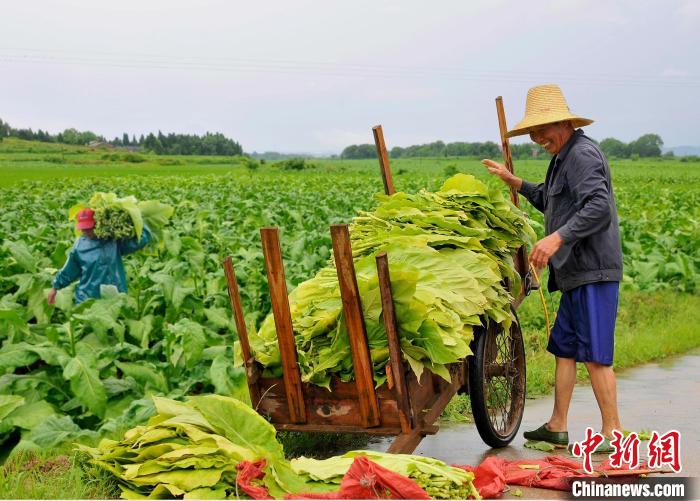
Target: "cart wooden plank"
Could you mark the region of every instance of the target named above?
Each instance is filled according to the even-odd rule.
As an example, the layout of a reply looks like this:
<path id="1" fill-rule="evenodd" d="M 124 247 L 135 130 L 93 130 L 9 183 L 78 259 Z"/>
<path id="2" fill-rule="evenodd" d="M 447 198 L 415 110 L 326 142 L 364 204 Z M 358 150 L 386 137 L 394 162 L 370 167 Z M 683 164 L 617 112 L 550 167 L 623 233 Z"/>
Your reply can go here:
<path id="1" fill-rule="evenodd" d="M 414 420 L 411 413 L 404 367 L 398 335 L 398 330 L 391 288 L 388 260 L 386 252 L 381 252 L 376 258 L 379 285 L 382 303 L 382 310 L 390 355 L 391 376 L 398 405 L 402 429 L 405 433 L 409 433 L 414 426 Z"/>
<path id="2" fill-rule="evenodd" d="M 256 408 L 260 400 L 260 396 L 257 385 L 258 373 L 256 365 L 250 351 L 249 341 L 242 308 L 240 295 L 237 282 L 234 268 L 232 263 L 232 259 L 229 255 L 225 259 L 223 264 L 228 287 L 230 301 L 233 312 L 246 371 L 246 377 L 253 408 Z"/>
<path id="3" fill-rule="evenodd" d="M 343 307 L 344 318 L 348 332 L 353 362 L 353 367 L 361 414 L 367 427 L 378 426 L 380 422 L 379 408 L 374 388 L 373 367 L 370 355 L 360 298 L 352 255 L 348 225 L 331 225 L 331 232 L 335 261 Z"/>
<path id="4" fill-rule="evenodd" d="M 288 407 L 289 419 L 292 423 L 306 423 L 306 414 L 300 372 L 297 361 L 297 355 L 287 292 L 284 267 L 282 260 L 278 228 L 261 228 L 261 235 L 273 313 L 282 363 L 284 383 Z"/>
<path id="5" fill-rule="evenodd" d="M 389 158 L 384 139 L 382 125 L 377 125 L 372 128 L 380 166 L 380 170 L 384 186 L 385 193 L 392 196 L 395 192 L 393 181 L 390 168 Z"/>

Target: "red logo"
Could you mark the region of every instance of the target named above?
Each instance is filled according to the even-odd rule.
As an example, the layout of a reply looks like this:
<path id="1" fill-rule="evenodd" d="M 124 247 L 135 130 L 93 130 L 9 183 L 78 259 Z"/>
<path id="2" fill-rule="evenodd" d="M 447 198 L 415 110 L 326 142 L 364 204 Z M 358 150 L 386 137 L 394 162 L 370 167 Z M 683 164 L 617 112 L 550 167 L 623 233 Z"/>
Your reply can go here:
<path id="1" fill-rule="evenodd" d="M 682 468 L 680 457 L 680 448 L 681 434 L 676 430 L 672 430 L 662 435 L 655 431 L 651 432 L 648 447 L 648 460 L 647 467 L 651 469 L 659 469 L 665 466 L 669 467 L 676 473 L 681 472 Z M 610 443 L 614 450 L 609 456 L 611 468 L 637 469 L 640 465 L 640 437 L 635 431 L 626 436 L 618 430 L 612 430 L 613 438 Z M 604 440 L 603 434 L 595 433 L 592 428 L 587 427 L 585 440 L 573 444 L 571 451 L 572 455 L 583 458 L 583 470 L 589 474 L 593 474 L 592 460 L 591 456 Z"/>
<path id="2" fill-rule="evenodd" d="M 640 463 L 639 452 L 640 440 L 636 432 L 631 432 L 626 438 L 623 433 L 616 430 L 612 430 L 613 438 L 611 445 L 616 450 L 610 456 L 610 465 L 614 468 L 621 468 L 625 466 L 629 469 L 634 469 L 638 468 Z"/>
<path id="3" fill-rule="evenodd" d="M 672 430 L 661 436 L 655 431 L 652 432 L 648 446 L 648 453 L 649 457 L 648 464 L 650 468 L 660 468 L 667 464 L 675 473 L 679 473 L 682 468 L 680 460 L 680 433 L 676 430 Z"/>
<path id="4" fill-rule="evenodd" d="M 587 426 L 586 431 L 586 437 L 584 441 L 580 442 L 575 442 L 572 447 L 572 454 L 576 457 L 583 457 L 583 468 L 586 473 L 591 474 L 593 473 L 592 462 L 591 456 L 602 442 L 605 441 L 603 435 L 599 433 L 594 433 L 593 429 Z"/>

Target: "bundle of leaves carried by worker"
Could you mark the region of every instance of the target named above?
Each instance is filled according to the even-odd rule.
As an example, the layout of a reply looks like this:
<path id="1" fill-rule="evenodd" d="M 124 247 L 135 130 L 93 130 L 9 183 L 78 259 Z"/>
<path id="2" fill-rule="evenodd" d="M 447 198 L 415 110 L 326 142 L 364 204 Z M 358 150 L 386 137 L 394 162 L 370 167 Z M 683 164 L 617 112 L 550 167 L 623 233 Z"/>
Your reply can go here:
<path id="1" fill-rule="evenodd" d="M 458 174 L 445 182 L 437 193 L 423 190 L 416 194 L 398 193 L 391 196 L 377 195 L 378 205 L 373 212 L 360 212 L 350 227 L 354 263 L 377 386 L 387 379 L 383 368 L 388 360 L 388 343 L 381 316 L 381 302 L 375 259 L 378 252 L 387 251 L 402 352 L 417 376 L 426 368 L 449 380 L 447 365 L 469 356 L 474 327 L 490 320 L 508 328 L 513 318 L 511 308 L 512 297 L 504 285 L 508 281 L 514 291 L 520 289 L 520 278 L 515 270 L 512 255 L 523 244 L 530 245 L 536 236 L 523 213 L 505 198 L 501 190 L 488 187 L 470 175 Z M 302 380 L 329 388 L 332 374 L 346 381 L 353 379 L 352 361 L 335 266 L 332 262 L 290 293 L 289 299 Z M 279 377 L 282 371 L 273 316 L 268 315 L 258 332 L 251 333 L 250 339 L 255 358 L 264 365 L 266 375 Z"/>
<path id="2" fill-rule="evenodd" d="M 237 480 L 240 465 L 264 461 L 263 475 L 259 482 L 274 498 L 281 498 L 290 493 L 327 491 L 334 489 L 335 485 L 309 480 L 294 473 L 284 456 L 281 444 L 277 441 L 274 427 L 249 406 L 233 398 L 214 395 L 193 396 L 185 403 L 153 396 L 157 413 L 146 424 L 127 431 L 121 441 L 103 439 L 96 449 L 79 444 L 78 448 L 90 456 L 90 462 L 112 473 L 115 477 L 125 499 L 184 497 L 188 499 L 223 499 L 240 495 Z"/>
<path id="3" fill-rule="evenodd" d="M 158 241 L 162 239 L 163 229 L 173 214 L 174 210 L 172 206 L 154 200 L 138 201 L 133 195 L 121 198 L 113 193 L 96 192 L 91 198 L 87 204 L 77 204 L 69 210 L 69 219 L 73 220 L 81 209 L 89 208 L 94 211 L 95 226 L 94 231 L 97 237 L 103 239 L 124 239 L 135 238 L 140 239 L 145 224 L 149 229 L 154 240 Z"/>
<path id="4" fill-rule="evenodd" d="M 447 465 L 443 462 L 434 458 L 405 454 L 392 454 L 373 451 L 352 451 L 340 456 L 332 457 L 324 460 L 302 457 L 291 460 L 291 466 L 294 472 L 315 481 L 331 484 L 340 485 L 343 477 L 351 466 L 355 458 L 363 456 L 375 463 L 393 472 L 404 476 L 416 482 L 433 499 L 480 499 L 479 493 L 473 483 L 474 479 L 474 474 L 463 469 Z"/>

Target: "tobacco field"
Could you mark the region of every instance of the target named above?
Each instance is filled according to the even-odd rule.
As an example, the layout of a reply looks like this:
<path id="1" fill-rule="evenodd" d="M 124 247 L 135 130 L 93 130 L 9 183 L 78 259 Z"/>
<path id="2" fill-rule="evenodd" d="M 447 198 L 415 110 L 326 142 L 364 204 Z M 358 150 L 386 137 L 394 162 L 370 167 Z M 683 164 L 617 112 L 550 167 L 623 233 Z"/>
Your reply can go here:
<path id="1" fill-rule="evenodd" d="M 331 253 L 329 224 L 349 222 L 358 210 L 370 210 L 376 205 L 372 195 L 383 188 L 375 161 L 312 160 L 303 170 L 288 170 L 270 163 L 260 165 L 245 159 L 215 157 L 151 158 L 134 165 L 90 150 L 38 151 L 16 147 L 15 151 L 0 149 L 0 344 L 0 449 L 53 446 L 61 442 L 112 433 L 143 423 L 154 411 L 149 395 L 172 398 L 211 393 L 247 399 L 243 369 L 233 368 L 235 332 L 221 262 L 227 254 L 233 257 L 248 325 L 257 330 L 270 310 L 258 228 L 279 226 L 289 291 L 325 266 Z M 700 167 L 698 163 L 613 161 L 612 170 L 623 241 L 627 290 L 697 293 L 700 282 Z M 98 191 L 161 201 L 175 208 L 160 245 L 124 258 L 130 292 L 73 306 L 72 287 L 60 290 L 55 307 L 47 305 L 46 294 L 76 237 L 67 210 Z M 435 191 L 456 169 L 493 184 L 476 159 L 406 159 L 393 163 L 396 190 L 414 193 L 424 187 Z M 545 161 L 516 162 L 517 172 L 532 181 L 544 178 Z M 542 236 L 541 216 L 525 203 L 538 236 Z"/>

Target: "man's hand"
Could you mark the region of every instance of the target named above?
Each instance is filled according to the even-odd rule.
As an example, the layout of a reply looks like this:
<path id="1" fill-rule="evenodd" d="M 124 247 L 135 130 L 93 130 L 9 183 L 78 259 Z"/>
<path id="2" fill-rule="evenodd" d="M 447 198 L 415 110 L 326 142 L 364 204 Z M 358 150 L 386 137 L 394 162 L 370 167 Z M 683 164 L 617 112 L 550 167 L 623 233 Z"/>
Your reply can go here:
<path id="1" fill-rule="evenodd" d="M 488 170 L 490 174 L 499 176 L 506 184 L 516 189 L 520 189 L 522 183 L 522 179 L 515 176 L 504 165 L 489 159 L 485 159 L 481 162 Z"/>
<path id="2" fill-rule="evenodd" d="M 530 262 L 537 268 L 540 269 L 546 267 L 550 258 L 559 250 L 564 243 L 558 232 L 554 232 L 536 243 L 529 257 Z"/>
<path id="3" fill-rule="evenodd" d="M 51 288 L 48 294 L 47 301 L 49 305 L 54 305 L 55 303 L 56 296 L 57 292 L 57 289 L 53 288 Z"/>

